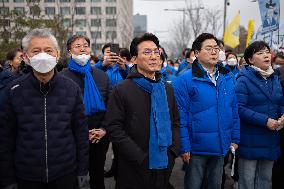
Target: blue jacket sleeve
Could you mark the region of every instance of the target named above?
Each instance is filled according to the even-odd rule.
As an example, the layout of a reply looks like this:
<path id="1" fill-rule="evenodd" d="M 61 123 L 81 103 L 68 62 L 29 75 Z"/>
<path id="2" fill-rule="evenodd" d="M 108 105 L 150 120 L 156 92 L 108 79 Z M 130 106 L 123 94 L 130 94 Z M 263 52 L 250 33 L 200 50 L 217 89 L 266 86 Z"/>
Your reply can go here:
<path id="1" fill-rule="evenodd" d="M 176 99 L 180 116 L 180 149 L 181 154 L 192 151 L 191 150 L 191 146 L 190 143 L 189 132 L 191 124 L 190 122 L 189 124 L 189 116 L 190 112 L 189 107 L 190 97 L 188 91 L 185 89 L 187 89 L 185 81 L 180 78 L 179 78 L 174 82 L 173 87 L 174 85 L 174 92 Z"/>
<path id="2" fill-rule="evenodd" d="M 77 89 L 76 103 L 73 112 L 72 128 L 74 136 L 76 142 L 77 160 L 77 175 L 80 176 L 84 176 L 88 174 L 89 162 L 89 137 L 88 139 L 89 134 L 87 120 L 87 118 L 84 113 L 84 107 L 83 105 L 81 93 L 79 87 Z"/>
<path id="3" fill-rule="evenodd" d="M 95 65 L 96 68 L 101 70 L 106 71 L 107 67 L 105 66 L 103 66 L 103 64 L 102 60 L 99 60 Z"/>
<path id="4" fill-rule="evenodd" d="M 119 70 L 120 73 L 124 81 L 125 78 L 126 80 L 127 74 L 128 76 L 129 69 L 128 65 L 125 65 L 126 69 L 124 70 Z"/>
<path id="5" fill-rule="evenodd" d="M 238 110 L 238 104 L 236 95 L 234 95 L 233 105 L 232 109 L 233 113 L 233 129 L 231 137 L 232 139 L 232 143 L 239 144 L 240 140 L 240 120 Z"/>
<path id="6" fill-rule="evenodd" d="M 246 84 L 245 80 L 244 80 L 240 78 L 237 80 L 236 87 L 236 94 L 238 99 L 239 107 L 239 114 L 241 119 L 248 123 L 252 125 L 263 127 L 265 127 L 267 126 L 267 122 L 269 117 L 265 114 L 257 112 L 249 108 L 248 107 L 248 87 Z"/>

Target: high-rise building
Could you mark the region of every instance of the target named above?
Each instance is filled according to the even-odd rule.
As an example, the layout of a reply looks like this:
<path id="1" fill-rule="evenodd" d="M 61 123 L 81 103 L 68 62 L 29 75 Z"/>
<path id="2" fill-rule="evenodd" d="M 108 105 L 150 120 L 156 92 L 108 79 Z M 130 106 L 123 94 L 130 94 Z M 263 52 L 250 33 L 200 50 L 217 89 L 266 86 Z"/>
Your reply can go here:
<path id="1" fill-rule="evenodd" d="M 20 12 L 30 14 L 34 12 L 28 4 L 34 3 L 40 8 L 39 13 L 46 18 L 52 19 L 56 15 L 62 15 L 64 18 L 64 23 L 63 25 L 69 29 L 70 34 L 80 34 L 88 36 L 91 41 L 92 52 L 99 53 L 102 45 L 108 42 L 119 43 L 121 47 L 126 47 L 128 48 L 133 37 L 133 0 L 2 0 L 0 7 L 0 14 L 2 12 L 16 10 Z"/>
<path id="2" fill-rule="evenodd" d="M 142 35 L 147 32 L 147 17 L 148 16 L 144 15 L 137 14 L 133 16 L 134 33 L 134 36 L 137 37 L 141 36 Z"/>

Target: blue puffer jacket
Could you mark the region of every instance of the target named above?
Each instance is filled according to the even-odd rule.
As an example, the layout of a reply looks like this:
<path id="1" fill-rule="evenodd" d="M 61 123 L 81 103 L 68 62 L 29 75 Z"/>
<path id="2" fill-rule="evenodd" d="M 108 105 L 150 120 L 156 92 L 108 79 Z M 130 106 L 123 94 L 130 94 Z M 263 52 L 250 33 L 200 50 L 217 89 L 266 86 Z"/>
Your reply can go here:
<path id="1" fill-rule="evenodd" d="M 192 68 L 179 77 L 177 79 L 174 83 L 175 96 L 178 104 L 180 115 L 180 123 L 181 153 L 190 152 L 193 154 L 202 155 L 209 155 L 220 156 L 224 155 L 228 152 L 231 143 L 239 143 L 239 118 L 236 98 L 234 88 L 234 76 L 229 71 L 218 65 L 218 74 L 216 87 L 214 84 L 208 77 L 206 73 L 196 59 L 193 63 Z"/>
<path id="2" fill-rule="evenodd" d="M 95 64 L 95 67 L 104 71 L 108 76 L 111 82 L 112 86 L 114 86 L 118 84 L 121 81 L 125 79 L 126 79 L 127 75 L 128 75 L 129 69 L 128 65 L 125 65 L 126 69 L 124 70 L 120 70 L 118 65 L 116 64 L 114 67 L 110 66 L 103 66 L 103 62 L 101 60 Z"/>
<path id="3" fill-rule="evenodd" d="M 66 77 L 57 74 L 45 85 L 42 84 L 30 73 L 15 80 L 8 85 L 6 90 L 5 105 L 0 107 L 0 182 L 2 186 L 7 186 L 16 182 L 16 178 L 38 182 L 50 182 L 65 175 L 73 173 L 80 175 L 86 175 L 88 172 L 89 148 L 87 119 L 84 114 L 84 108 L 80 89 L 78 85 Z"/>
<path id="4" fill-rule="evenodd" d="M 241 123 L 241 140 L 239 150 L 240 157 L 247 159 L 261 159 L 276 160 L 280 154 L 279 133 L 276 131 L 272 131 L 267 128 L 267 124 L 268 118 L 278 119 L 284 112 L 283 99 L 283 95 L 280 83 L 278 77 L 275 75 L 270 76 L 267 80 L 264 80 L 257 71 L 250 67 L 246 67 L 240 71 L 237 78 L 236 89 L 239 105 L 239 111 Z"/>
<path id="5" fill-rule="evenodd" d="M 239 70 L 238 66 L 233 66 L 225 65 L 224 67 L 229 71 L 235 75 L 236 77 L 237 75 L 238 74 L 240 70 Z"/>
<path id="6" fill-rule="evenodd" d="M 160 74 L 161 72 L 163 77 L 161 78 L 165 81 L 169 82 L 173 82 L 176 78 L 176 71 L 173 67 L 168 65 L 168 66 L 164 67 L 160 70 Z"/>
<path id="7" fill-rule="evenodd" d="M 176 73 L 177 76 L 181 75 L 179 73 L 185 69 L 187 69 L 187 68 L 189 64 L 187 61 L 187 59 L 183 59 L 180 64 Z"/>

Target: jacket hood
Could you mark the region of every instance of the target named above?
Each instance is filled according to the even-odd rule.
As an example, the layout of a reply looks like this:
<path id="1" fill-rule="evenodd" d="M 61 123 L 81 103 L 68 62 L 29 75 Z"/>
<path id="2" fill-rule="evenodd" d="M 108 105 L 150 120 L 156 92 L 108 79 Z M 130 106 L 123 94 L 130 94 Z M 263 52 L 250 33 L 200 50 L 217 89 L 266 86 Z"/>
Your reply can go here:
<path id="1" fill-rule="evenodd" d="M 138 78 L 145 78 L 149 80 L 151 79 L 145 77 L 143 74 L 139 73 L 137 69 L 137 65 L 134 65 L 130 70 L 129 75 L 128 73 L 127 79 Z M 155 72 L 155 77 L 157 82 L 158 81 L 162 79 L 162 74 L 159 72 Z"/>

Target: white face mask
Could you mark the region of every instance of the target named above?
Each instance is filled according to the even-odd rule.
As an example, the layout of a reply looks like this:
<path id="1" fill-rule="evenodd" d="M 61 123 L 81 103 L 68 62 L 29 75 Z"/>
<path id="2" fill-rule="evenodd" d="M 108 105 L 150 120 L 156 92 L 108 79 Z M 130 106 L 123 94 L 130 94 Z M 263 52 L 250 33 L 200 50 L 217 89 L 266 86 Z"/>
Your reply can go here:
<path id="1" fill-rule="evenodd" d="M 177 72 L 178 68 L 177 65 L 176 67 L 175 65 L 174 68 Z"/>
<path id="2" fill-rule="evenodd" d="M 72 54 L 72 59 L 78 64 L 82 66 L 85 66 L 90 59 L 90 55 L 83 54 L 79 55 L 76 55 Z"/>
<path id="3" fill-rule="evenodd" d="M 227 64 L 230 66 L 236 66 L 237 64 L 237 60 L 235 58 L 231 58 L 227 60 Z"/>
<path id="4" fill-rule="evenodd" d="M 226 58 L 225 52 L 223 51 L 219 51 L 219 61 L 222 61 L 223 62 Z"/>
<path id="5" fill-rule="evenodd" d="M 40 73 L 47 73 L 51 71 L 55 67 L 57 63 L 56 61 L 56 57 L 50 55 L 46 53 L 43 52 L 38 54 L 33 56 L 34 57 L 29 58 L 29 63 L 34 70 Z"/>
<path id="6" fill-rule="evenodd" d="M 130 68 L 133 67 L 134 64 L 133 63 L 129 63 L 128 65 Z"/>
<path id="7" fill-rule="evenodd" d="M 164 62 L 163 65 L 163 67 L 167 67 L 167 62 Z"/>
<path id="8" fill-rule="evenodd" d="M 193 63 L 196 58 L 195 55 L 192 59 L 192 61 Z"/>

